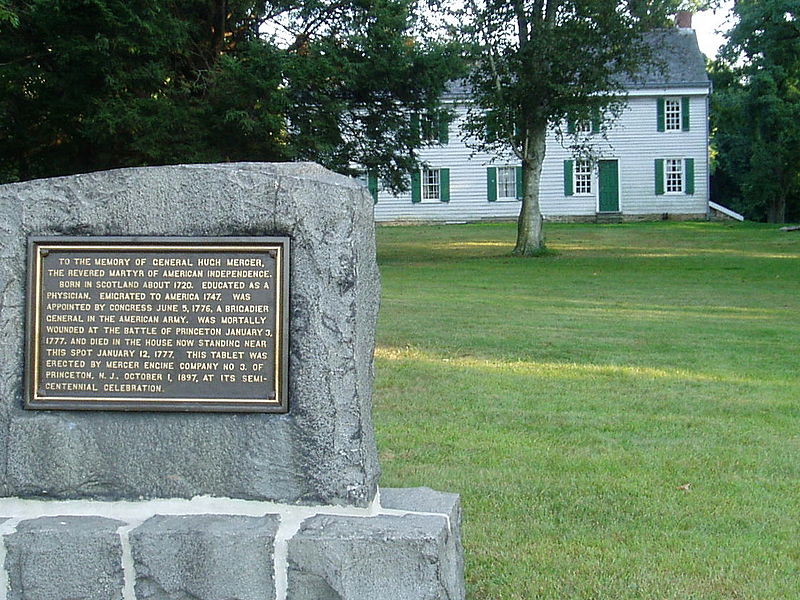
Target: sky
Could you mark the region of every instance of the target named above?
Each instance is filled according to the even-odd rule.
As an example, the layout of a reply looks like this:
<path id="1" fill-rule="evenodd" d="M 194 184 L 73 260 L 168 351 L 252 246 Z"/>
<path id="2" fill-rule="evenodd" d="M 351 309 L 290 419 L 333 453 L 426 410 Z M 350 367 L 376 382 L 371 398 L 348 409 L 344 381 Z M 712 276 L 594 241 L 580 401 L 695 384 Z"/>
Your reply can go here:
<path id="1" fill-rule="evenodd" d="M 710 58 L 714 58 L 719 47 L 724 43 L 725 39 L 721 33 L 716 33 L 716 31 L 725 31 L 730 27 L 729 10 L 733 3 L 733 0 L 722 0 L 720 8 L 715 11 L 703 11 L 694 15 L 693 20 L 693 27 L 696 32 L 700 49 Z"/>

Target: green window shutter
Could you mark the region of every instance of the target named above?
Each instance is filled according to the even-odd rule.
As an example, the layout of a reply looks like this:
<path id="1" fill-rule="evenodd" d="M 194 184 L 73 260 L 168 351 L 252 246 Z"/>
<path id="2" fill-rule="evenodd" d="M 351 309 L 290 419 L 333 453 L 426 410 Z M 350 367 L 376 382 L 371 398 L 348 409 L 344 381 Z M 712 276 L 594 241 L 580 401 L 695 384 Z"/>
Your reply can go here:
<path id="1" fill-rule="evenodd" d="M 440 143 L 445 144 L 449 143 L 449 121 L 445 115 L 439 115 L 439 133 L 438 138 Z"/>
<path id="2" fill-rule="evenodd" d="M 369 192 L 373 199 L 374 204 L 377 204 L 378 200 L 378 182 L 376 174 L 372 173 L 368 173 L 368 188 Z"/>
<path id="3" fill-rule="evenodd" d="M 495 202 L 497 199 L 497 169 L 494 167 L 487 167 L 487 198 L 489 202 Z"/>
<path id="4" fill-rule="evenodd" d="M 665 193 L 664 186 L 664 159 L 655 159 L 655 191 L 656 195 L 662 195 Z"/>
<path id="5" fill-rule="evenodd" d="M 518 166 L 515 173 L 516 179 L 516 195 L 517 199 L 522 199 L 524 195 L 524 190 L 523 179 L 524 175 L 522 166 Z"/>
<path id="6" fill-rule="evenodd" d="M 419 113 L 412 113 L 411 118 L 411 132 L 413 140 L 416 144 L 419 144 L 421 139 L 420 118 Z"/>
<path id="7" fill-rule="evenodd" d="M 665 98 L 657 98 L 657 131 L 661 132 L 665 131 Z"/>
<path id="8" fill-rule="evenodd" d="M 602 118 L 600 110 L 592 110 L 591 129 L 591 133 L 596 134 L 600 132 L 602 124 Z"/>
<path id="9" fill-rule="evenodd" d="M 496 134 L 495 129 L 492 123 L 487 120 L 485 124 L 485 132 L 487 141 L 492 141 L 496 140 Z"/>
<path id="10" fill-rule="evenodd" d="M 572 118 L 568 118 L 567 123 L 567 130 L 569 134 L 574 134 L 576 130 L 575 122 Z"/>
<path id="11" fill-rule="evenodd" d="M 694 162 L 694 158 L 686 158 L 684 162 L 685 162 L 685 193 L 688 195 L 693 195 L 695 192 Z"/>
<path id="12" fill-rule="evenodd" d="M 681 102 L 682 129 L 684 131 L 690 131 L 690 97 L 682 97 Z"/>
<path id="13" fill-rule="evenodd" d="M 450 187 L 449 168 L 443 168 L 439 169 L 440 177 L 440 202 L 450 202 Z"/>
<path id="14" fill-rule="evenodd" d="M 421 192 L 421 172 L 418 170 L 416 170 L 411 173 L 411 189 L 412 203 L 420 203 L 422 195 Z"/>
<path id="15" fill-rule="evenodd" d="M 564 196 L 573 196 L 573 172 L 574 160 L 564 160 Z"/>

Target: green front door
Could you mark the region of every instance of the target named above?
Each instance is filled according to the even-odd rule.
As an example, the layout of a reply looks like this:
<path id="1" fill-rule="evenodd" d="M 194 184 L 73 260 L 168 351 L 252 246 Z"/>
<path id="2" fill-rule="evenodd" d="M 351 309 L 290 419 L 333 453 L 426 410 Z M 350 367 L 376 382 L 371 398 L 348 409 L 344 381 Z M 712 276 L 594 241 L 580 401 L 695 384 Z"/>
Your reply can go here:
<path id="1" fill-rule="evenodd" d="M 619 212 L 619 185 L 618 160 L 601 160 L 599 163 L 599 212 Z"/>

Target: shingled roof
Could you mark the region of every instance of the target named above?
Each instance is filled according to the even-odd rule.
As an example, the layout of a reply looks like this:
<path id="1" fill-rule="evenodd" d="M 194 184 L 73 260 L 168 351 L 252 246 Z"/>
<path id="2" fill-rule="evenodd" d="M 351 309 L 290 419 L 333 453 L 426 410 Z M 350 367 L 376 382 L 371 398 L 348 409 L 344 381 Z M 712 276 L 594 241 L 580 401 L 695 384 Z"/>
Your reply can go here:
<path id="1" fill-rule="evenodd" d="M 625 76 L 620 78 L 625 88 L 638 89 L 672 87 L 709 87 L 710 82 L 706 69 L 705 57 L 699 48 L 694 29 L 674 28 L 662 29 L 646 33 L 643 40 L 651 49 L 654 62 L 646 66 L 635 77 Z M 471 90 L 468 82 L 463 79 L 448 82 L 443 98 L 452 99 L 469 97 Z"/>
<path id="2" fill-rule="evenodd" d="M 623 77 L 622 81 L 625 86 L 631 88 L 646 88 L 672 86 L 695 87 L 709 87 L 709 82 L 704 55 L 700 51 L 695 33 L 693 29 L 671 28 L 649 32 L 644 39 L 652 50 L 654 63 L 647 66 L 635 77 Z"/>

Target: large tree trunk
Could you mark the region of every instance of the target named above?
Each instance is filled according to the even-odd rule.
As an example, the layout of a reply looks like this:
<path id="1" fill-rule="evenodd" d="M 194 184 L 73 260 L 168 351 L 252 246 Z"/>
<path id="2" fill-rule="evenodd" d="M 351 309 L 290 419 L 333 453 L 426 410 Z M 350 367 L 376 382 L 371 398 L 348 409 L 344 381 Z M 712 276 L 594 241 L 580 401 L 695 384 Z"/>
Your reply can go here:
<path id="1" fill-rule="evenodd" d="M 227 0 L 211 0 L 210 10 L 211 30 L 212 38 L 211 43 L 213 55 L 212 62 L 216 61 L 224 49 L 227 20 Z"/>
<path id="2" fill-rule="evenodd" d="M 785 195 L 781 194 L 782 195 L 774 196 L 770 199 L 768 209 L 768 223 L 785 223 L 785 212 L 786 202 Z"/>
<path id="3" fill-rule="evenodd" d="M 544 239 L 542 227 L 542 216 L 539 201 L 540 185 L 542 169 L 545 153 L 545 142 L 547 126 L 543 124 L 529 129 L 527 137 L 529 141 L 523 160 L 523 173 L 524 191 L 518 223 L 517 239 L 513 254 L 519 256 L 534 256 L 540 254 L 544 249 Z"/>

